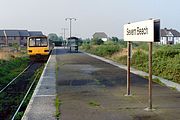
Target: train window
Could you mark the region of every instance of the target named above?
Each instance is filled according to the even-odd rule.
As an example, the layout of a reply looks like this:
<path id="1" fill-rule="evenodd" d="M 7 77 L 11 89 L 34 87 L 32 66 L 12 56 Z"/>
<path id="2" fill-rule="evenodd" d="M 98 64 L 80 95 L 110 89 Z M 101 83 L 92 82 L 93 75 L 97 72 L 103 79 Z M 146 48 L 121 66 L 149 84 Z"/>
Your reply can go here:
<path id="1" fill-rule="evenodd" d="M 36 46 L 41 46 L 41 40 L 42 39 L 38 38 L 36 40 Z"/>
<path id="2" fill-rule="evenodd" d="M 36 46 L 35 43 L 35 39 L 29 39 L 29 46 Z"/>
<path id="3" fill-rule="evenodd" d="M 41 46 L 47 46 L 48 44 L 47 39 L 41 39 Z"/>
<path id="4" fill-rule="evenodd" d="M 32 47 L 44 46 L 44 47 L 48 46 L 48 42 L 46 38 L 30 38 L 29 41 L 29 46 Z"/>

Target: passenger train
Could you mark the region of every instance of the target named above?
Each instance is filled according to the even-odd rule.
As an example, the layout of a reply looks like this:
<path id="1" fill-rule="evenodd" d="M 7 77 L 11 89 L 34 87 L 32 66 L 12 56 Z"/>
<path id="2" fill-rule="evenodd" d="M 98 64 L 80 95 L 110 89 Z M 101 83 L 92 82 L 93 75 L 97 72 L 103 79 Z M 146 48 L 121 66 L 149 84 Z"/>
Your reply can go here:
<path id="1" fill-rule="evenodd" d="M 29 55 L 31 60 L 34 61 L 46 61 L 48 58 L 51 52 L 54 47 L 53 43 L 49 40 L 48 39 L 46 36 L 40 36 L 42 37 L 36 36 L 38 37 L 28 37 L 27 44 L 27 49 L 28 55 Z"/>

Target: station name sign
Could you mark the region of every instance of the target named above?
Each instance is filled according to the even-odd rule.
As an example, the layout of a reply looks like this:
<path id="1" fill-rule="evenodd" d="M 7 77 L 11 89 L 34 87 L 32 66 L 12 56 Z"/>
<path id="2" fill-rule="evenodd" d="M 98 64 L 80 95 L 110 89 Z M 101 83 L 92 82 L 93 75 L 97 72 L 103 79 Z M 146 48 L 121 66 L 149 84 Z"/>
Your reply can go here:
<path id="1" fill-rule="evenodd" d="M 149 20 L 138 22 L 126 24 L 124 26 L 124 41 L 134 41 L 151 42 L 159 42 L 160 40 L 160 20 L 158 19 L 159 20 L 151 19 L 153 20 Z"/>

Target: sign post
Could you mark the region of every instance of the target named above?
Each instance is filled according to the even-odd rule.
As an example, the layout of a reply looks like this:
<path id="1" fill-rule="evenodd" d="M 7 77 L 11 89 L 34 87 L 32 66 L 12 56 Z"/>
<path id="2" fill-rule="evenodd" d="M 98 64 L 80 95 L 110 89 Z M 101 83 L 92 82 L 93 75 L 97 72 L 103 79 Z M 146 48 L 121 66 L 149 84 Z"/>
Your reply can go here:
<path id="1" fill-rule="evenodd" d="M 130 67 L 131 55 L 131 51 L 132 53 L 131 48 L 131 43 L 132 42 L 128 41 L 127 48 L 128 52 L 127 50 L 127 94 L 124 96 L 131 96 L 131 87 L 130 89 L 131 85 L 130 74 Z"/>
<path id="2" fill-rule="evenodd" d="M 144 110 L 152 111 L 153 110 L 152 105 L 152 43 L 155 42 L 159 42 L 160 40 L 160 20 L 156 19 L 151 19 L 149 20 L 138 22 L 126 24 L 124 26 L 124 41 L 127 41 L 128 43 L 128 47 L 127 64 L 127 96 L 129 96 L 131 91 L 130 90 L 130 57 L 131 57 L 130 53 L 131 45 L 131 41 L 149 42 L 149 88 L 148 86 L 149 94 L 149 107 Z"/>
<path id="3" fill-rule="evenodd" d="M 149 45 L 149 108 L 146 110 L 150 109 L 148 110 L 152 110 L 152 42 L 150 42 Z"/>

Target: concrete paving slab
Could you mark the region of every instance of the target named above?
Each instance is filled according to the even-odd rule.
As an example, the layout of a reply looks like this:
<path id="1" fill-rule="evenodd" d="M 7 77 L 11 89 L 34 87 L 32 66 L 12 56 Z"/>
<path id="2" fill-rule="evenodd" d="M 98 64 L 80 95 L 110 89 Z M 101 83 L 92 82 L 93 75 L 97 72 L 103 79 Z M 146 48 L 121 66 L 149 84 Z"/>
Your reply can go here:
<path id="1" fill-rule="evenodd" d="M 55 101 L 55 96 L 38 96 L 34 97 L 34 99 L 31 105 L 31 107 L 28 113 L 26 111 L 26 113 L 23 118 L 22 120 L 55 120 L 55 113 L 54 102 L 52 101 Z"/>

